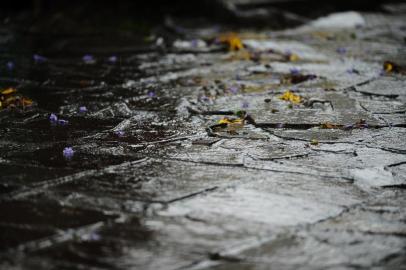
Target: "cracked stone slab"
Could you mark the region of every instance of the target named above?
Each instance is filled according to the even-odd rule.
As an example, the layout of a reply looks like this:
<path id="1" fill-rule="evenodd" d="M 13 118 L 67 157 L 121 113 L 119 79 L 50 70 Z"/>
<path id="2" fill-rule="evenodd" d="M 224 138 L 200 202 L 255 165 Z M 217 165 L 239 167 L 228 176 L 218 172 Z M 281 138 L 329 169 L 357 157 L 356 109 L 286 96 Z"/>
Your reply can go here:
<path id="1" fill-rule="evenodd" d="M 210 194 L 206 196 L 196 198 L 183 203 L 182 202 L 169 207 L 168 211 L 165 211 L 165 215 L 185 215 L 187 214 L 204 219 L 207 211 L 211 215 L 220 215 L 246 223 L 258 223 L 267 224 L 272 227 L 287 226 L 292 226 L 300 224 L 311 223 L 332 216 L 337 215 L 343 209 L 334 205 L 327 205 L 321 206 L 312 200 L 289 196 L 269 193 L 241 187 L 227 189 L 220 193 L 216 192 Z"/>
<path id="2" fill-rule="evenodd" d="M 273 93 L 273 91 L 268 92 L 268 95 L 256 95 L 250 96 L 247 111 L 254 118 L 257 123 L 271 123 L 316 124 L 328 122 L 342 125 L 355 123 L 361 119 L 365 119 L 369 124 L 379 124 L 378 120 L 369 113 L 358 107 L 356 100 L 339 93 L 330 93 L 325 91 L 303 90 L 296 94 L 306 97 L 312 97 L 316 96 L 319 100 L 324 100 L 331 103 L 333 111 L 329 108 L 307 108 L 304 106 L 296 106 L 289 109 L 289 103 L 279 99 L 280 93 Z M 243 109 L 241 105 L 241 98 L 237 96 L 235 97 L 226 97 L 218 98 L 210 108 L 211 110 L 216 111 L 226 110 L 237 111 Z M 265 102 L 266 99 L 271 99 L 271 102 Z"/>
<path id="3" fill-rule="evenodd" d="M 356 90 L 362 92 L 375 95 L 390 96 L 396 97 L 400 96 L 401 100 L 404 102 L 406 94 L 406 83 L 404 78 L 392 76 L 385 76 L 380 79 L 371 82 L 360 86 L 356 86 Z"/>
<path id="4" fill-rule="evenodd" d="M 405 128 L 399 128 L 393 127 L 395 128 L 385 128 L 381 129 L 379 133 L 374 136 L 366 138 L 365 142 L 367 142 L 369 146 L 374 147 L 379 147 L 390 150 L 397 151 L 404 154 L 406 150 L 406 143 L 404 139 L 406 132 Z"/>
<path id="5" fill-rule="evenodd" d="M 358 130 L 354 130 L 350 131 L 338 129 L 329 129 L 311 128 L 313 129 L 303 130 L 277 129 L 266 129 L 270 131 L 275 135 L 280 138 L 290 140 L 298 140 L 310 142 L 313 139 L 315 139 L 322 143 L 353 143 L 365 141 L 369 138 L 373 138 L 373 136 L 379 134 L 377 131 Z"/>
<path id="6" fill-rule="evenodd" d="M 371 261 L 376 269 L 384 269 L 391 266 L 402 270 L 405 260 L 396 255 L 402 253 L 405 247 L 404 236 L 404 212 L 402 207 L 404 203 L 401 194 L 395 195 L 392 191 L 371 202 L 366 206 L 358 206 L 333 218 L 322 221 L 311 227 L 304 227 L 295 232 L 282 232 L 272 239 L 264 243 L 240 252 L 230 257 L 244 264 L 226 260 L 229 253 L 226 249 L 222 251 L 223 261 L 213 262 L 212 267 L 202 267 L 197 269 L 247 269 L 244 267 L 252 267 L 256 269 L 269 269 L 269 266 L 286 269 L 320 269 L 324 268 L 333 269 L 370 267 Z M 385 207 L 383 201 L 391 198 L 391 206 Z"/>
<path id="7" fill-rule="evenodd" d="M 183 163 L 180 158 L 176 160 L 152 160 L 143 164 L 130 167 L 116 168 L 91 179 L 81 179 L 64 184 L 52 189 L 53 192 L 61 193 L 61 195 L 73 193 L 80 194 L 102 198 L 107 197 L 131 201 L 170 202 L 209 191 L 221 186 L 233 185 L 238 183 L 255 179 L 255 176 L 252 171 L 241 168 L 239 163 L 230 170 L 228 164 L 217 163 L 218 160 L 210 162 L 206 161 L 202 161 L 184 160 Z"/>
<path id="8" fill-rule="evenodd" d="M 374 100 L 365 100 L 365 98 L 358 100 L 360 101 L 360 105 L 368 111 L 369 111 L 375 114 L 404 114 L 406 111 L 406 104 L 403 102 L 395 100 L 396 101 Z"/>

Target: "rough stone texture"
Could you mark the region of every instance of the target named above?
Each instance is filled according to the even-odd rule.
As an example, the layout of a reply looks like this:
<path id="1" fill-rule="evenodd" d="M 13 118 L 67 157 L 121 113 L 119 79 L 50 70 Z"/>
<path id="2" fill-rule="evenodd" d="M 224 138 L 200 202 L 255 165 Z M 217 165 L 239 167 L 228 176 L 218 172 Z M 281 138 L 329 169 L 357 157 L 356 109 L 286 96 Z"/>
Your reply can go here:
<path id="1" fill-rule="evenodd" d="M 51 58 L 44 64 L 17 65 L 16 70 L 0 79 L 2 86 L 14 86 L 38 104 L 26 112 L 0 111 L 0 213 L 1 268 L 8 269 L 296 269 L 406 269 L 406 160 L 405 119 L 406 84 L 405 75 L 391 73 L 381 74 L 383 61 L 390 60 L 403 64 L 398 55 L 404 55 L 405 14 L 361 14 L 365 24 L 360 28 L 318 29 L 310 25 L 279 32 L 241 32 L 246 47 L 262 54 L 258 62 L 248 60 L 239 52 L 220 51 L 217 45 L 205 45 L 201 48 L 178 47 L 162 53 L 157 47 L 145 53 L 123 53 L 118 64 L 107 64 L 103 54 L 96 55 L 97 64 L 83 65 L 79 56 Z M 206 128 L 214 124 L 227 113 L 244 109 L 256 120 L 256 125 L 248 124 L 236 132 L 207 133 Z M 280 77 L 289 76 L 291 68 L 298 68 L 302 74 L 316 74 L 316 79 L 294 84 L 281 82 Z M 292 106 L 278 98 L 288 88 L 306 99 L 304 103 Z M 369 127 L 363 129 L 321 128 L 320 124 L 328 122 L 341 126 L 355 123 L 364 118 Z M 51 111 L 70 121 L 67 126 L 52 126 L 47 119 Z M 62 149 L 71 145 L 76 152 L 72 160 L 63 159 Z M 280 56 L 289 51 L 301 57 L 297 62 L 287 62 Z M 194 38 L 208 39 L 205 29 L 193 29 Z M 80 105 L 86 105 L 89 111 L 86 115 L 77 112 Z M 7 46 L 10 42 L 5 33 L 0 41 Z M 339 47 L 346 47 L 344 55 L 336 52 Z"/>

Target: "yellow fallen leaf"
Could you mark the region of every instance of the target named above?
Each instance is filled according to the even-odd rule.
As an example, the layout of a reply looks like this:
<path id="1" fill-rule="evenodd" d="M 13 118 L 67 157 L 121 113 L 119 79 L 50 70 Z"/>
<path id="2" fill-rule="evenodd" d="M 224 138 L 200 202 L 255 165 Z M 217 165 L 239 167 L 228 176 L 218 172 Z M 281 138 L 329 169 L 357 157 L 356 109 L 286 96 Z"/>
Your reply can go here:
<path id="1" fill-rule="evenodd" d="M 1 92 L 2 95 L 6 95 L 11 94 L 17 92 L 17 90 L 13 88 L 8 88 L 4 90 Z"/>
<path id="2" fill-rule="evenodd" d="M 243 119 L 240 118 L 236 119 L 231 119 L 227 117 L 225 117 L 221 119 L 217 122 L 220 124 L 239 124 L 243 123 Z"/>
<path id="3" fill-rule="evenodd" d="M 384 68 L 385 72 L 389 72 L 393 71 L 393 64 L 387 61 L 384 63 Z"/>
<path id="4" fill-rule="evenodd" d="M 338 125 L 330 123 L 331 122 L 324 122 L 326 123 L 322 123 L 320 126 L 320 128 L 325 129 L 338 129 L 339 127 Z"/>
<path id="5" fill-rule="evenodd" d="M 31 99 L 26 98 L 22 98 L 22 105 L 25 106 L 31 106 L 33 102 Z"/>
<path id="6" fill-rule="evenodd" d="M 284 94 L 279 97 L 281 100 L 288 101 L 294 104 L 298 104 L 302 101 L 300 96 L 296 95 L 292 92 L 289 90 L 288 90 L 284 92 Z"/>
<path id="7" fill-rule="evenodd" d="M 241 40 L 236 33 L 226 33 L 228 34 L 219 35 L 221 36 L 217 39 L 222 43 L 224 43 L 228 44 L 230 50 L 233 51 L 237 51 L 243 49 L 244 47 Z"/>
<path id="8" fill-rule="evenodd" d="M 294 62 L 298 61 L 300 59 L 298 55 L 293 53 L 288 56 L 289 61 Z"/>
<path id="9" fill-rule="evenodd" d="M 232 119 L 225 117 L 217 122 L 220 124 L 227 124 L 227 132 L 232 133 L 236 133 L 236 130 L 241 129 L 244 127 L 244 119 L 239 118 L 235 119 Z"/>
<path id="10" fill-rule="evenodd" d="M 398 63 L 393 62 L 389 61 L 385 61 L 383 65 L 383 68 L 385 72 L 390 73 L 397 73 L 401 74 L 406 75 L 406 67 L 405 65 L 401 65 Z"/>
<path id="11" fill-rule="evenodd" d="M 316 139 L 312 139 L 310 142 L 311 145 L 318 145 L 319 143 L 320 142 Z"/>
<path id="12" fill-rule="evenodd" d="M 0 90 L 0 109 L 13 108 L 21 107 L 23 108 L 31 106 L 34 102 L 30 99 L 19 95 L 16 95 L 17 91 L 16 89 L 12 88 L 8 88 L 4 90 Z"/>
<path id="13" fill-rule="evenodd" d="M 218 124 L 227 124 L 231 123 L 231 120 L 229 118 L 225 117 L 221 119 L 218 121 Z"/>

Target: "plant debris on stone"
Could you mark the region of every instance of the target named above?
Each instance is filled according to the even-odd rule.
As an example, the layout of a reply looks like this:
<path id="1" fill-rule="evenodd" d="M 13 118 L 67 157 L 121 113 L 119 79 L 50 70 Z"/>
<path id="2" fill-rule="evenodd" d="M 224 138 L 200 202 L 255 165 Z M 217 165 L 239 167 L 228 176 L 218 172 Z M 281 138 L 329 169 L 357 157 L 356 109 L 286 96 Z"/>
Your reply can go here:
<path id="1" fill-rule="evenodd" d="M 16 89 L 14 88 L 8 88 L 0 91 L 0 110 L 3 109 L 9 109 L 13 108 L 20 109 L 24 110 L 26 108 L 32 106 L 33 102 L 32 100 L 28 98 L 18 94 Z"/>
<path id="2" fill-rule="evenodd" d="M 244 46 L 239 36 L 235 33 L 231 32 L 232 33 L 226 33 L 219 36 L 217 40 L 221 43 L 227 45 L 230 51 L 236 51 L 240 50 L 244 48 Z"/>
<path id="3" fill-rule="evenodd" d="M 279 98 L 282 100 L 291 102 L 293 104 L 300 104 L 302 102 L 302 98 L 298 95 L 296 95 L 292 92 L 290 90 L 286 90 Z"/>
<path id="4" fill-rule="evenodd" d="M 406 67 L 404 66 L 402 66 L 391 61 L 385 61 L 383 65 L 383 68 L 385 72 L 390 73 L 397 73 L 406 74 Z"/>

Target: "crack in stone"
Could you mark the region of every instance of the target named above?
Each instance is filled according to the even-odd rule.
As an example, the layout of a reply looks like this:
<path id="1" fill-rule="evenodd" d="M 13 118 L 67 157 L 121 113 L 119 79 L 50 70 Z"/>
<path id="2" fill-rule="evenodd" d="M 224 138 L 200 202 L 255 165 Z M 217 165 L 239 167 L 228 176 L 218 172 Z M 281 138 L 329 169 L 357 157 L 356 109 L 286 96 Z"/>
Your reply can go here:
<path id="1" fill-rule="evenodd" d="M 217 166 L 224 167 L 244 167 L 244 164 L 242 163 L 222 163 L 218 162 L 202 161 L 198 161 L 185 159 L 181 158 L 166 157 L 163 159 L 168 160 L 183 162 L 198 164 L 207 165 Z M 157 157 L 158 159 L 160 158 L 158 157 Z"/>
<path id="2" fill-rule="evenodd" d="M 214 187 L 211 187 L 204 189 L 203 190 L 188 194 L 174 199 L 170 200 L 164 203 L 170 204 L 178 201 L 182 201 L 186 199 L 190 199 L 190 198 L 203 194 L 205 194 L 216 190 L 220 187 L 216 186 L 212 186 Z"/>
<path id="3" fill-rule="evenodd" d="M 399 111 L 385 112 L 372 112 L 372 114 L 385 114 L 389 115 L 394 114 L 405 114 L 406 112 L 406 110 L 397 110 Z"/>
<path id="4" fill-rule="evenodd" d="M 360 145 L 365 147 L 373 149 L 377 149 L 393 153 L 400 154 L 406 154 L 406 150 L 392 148 L 382 147 L 375 146 L 371 146 L 367 144 L 354 143 L 357 145 Z"/>
<path id="5" fill-rule="evenodd" d="M 285 170 L 272 169 L 264 168 L 260 168 L 256 167 L 248 166 L 244 163 L 233 164 L 227 163 L 206 162 L 204 161 L 197 161 L 182 159 L 166 158 L 164 159 L 170 160 L 174 160 L 178 161 L 183 162 L 198 164 L 215 166 L 224 167 L 235 167 L 244 168 L 250 170 L 269 171 L 281 173 L 294 174 L 298 175 L 319 176 L 327 178 L 346 180 L 350 183 L 354 183 L 354 179 L 350 177 L 344 176 L 334 176 L 330 175 L 316 174 L 301 172 L 296 172 Z M 289 158 L 285 158 L 283 159 L 287 159 Z"/>
<path id="6" fill-rule="evenodd" d="M 355 150 L 351 152 L 350 152 L 343 150 L 336 151 L 332 150 L 321 149 L 311 148 L 312 151 L 321 152 L 331 153 L 336 154 L 343 154 L 355 156 L 358 156 L 357 152 L 355 151 L 357 150 Z"/>
<path id="7" fill-rule="evenodd" d="M 384 166 L 387 168 L 394 167 L 406 164 L 406 161 L 404 161 L 400 162 L 391 164 Z"/>
<path id="8" fill-rule="evenodd" d="M 355 92 L 360 93 L 367 96 L 368 96 L 385 97 L 391 99 L 396 99 L 400 96 L 396 94 L 392 94 L 372 93 L 364 91 L 358 90 L 354 87 L 351 87 L 347 90 L 351 90 Z"/>
<path id="9" fill-rule="evenodd" d="M 406 190 L 406 184 L 399 184 L 395 185 L 387 185 L 381 186 L 382 188 L 387 189 L 402 189 Z M 406 234 L 404 235 L 405 237 L 406 235 Z"/>
<path id="10" fill-rule="evenodd" d="M 293 159 L 307 157 L 311 154 L 310 153 L 298 154 L 286 155 L 286 156 L 270 158 L 266 158 L 256 157 L 248 153 L 246 155 L 254 160 L 270 161 L 279 160 Z"/>
<path id="11" fill-rule="evenodd" d="M 391 99 L 395 99 L 399 97 L 399 95 L 395 94 L 388 94 L 372 93 L 364 91 L 359 90 L 355 87 L 366 85 L 377 80 L 378 78 L 379 77 L 374 77 L 364 81 L 342 89 L 341 90 L 345 92 L 347 91 L 351 91 L 359 93 L 364 95 L 369 96 L 386 97 Z"/>

